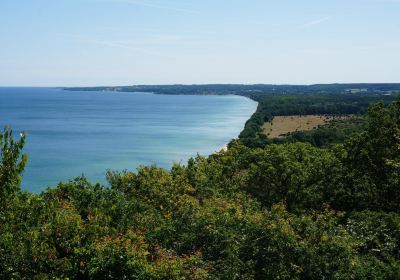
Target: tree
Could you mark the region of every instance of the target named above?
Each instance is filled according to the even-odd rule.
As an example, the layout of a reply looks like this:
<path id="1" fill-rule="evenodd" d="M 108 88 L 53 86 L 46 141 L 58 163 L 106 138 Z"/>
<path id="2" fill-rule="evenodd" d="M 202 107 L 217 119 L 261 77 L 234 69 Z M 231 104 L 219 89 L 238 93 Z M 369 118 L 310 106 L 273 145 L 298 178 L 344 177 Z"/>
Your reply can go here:
<path id="1" fill-rule="evenodd" d="M 13 134 L 12 130 L 7 126 L 0 135 L 0 144 L 1 148 L 0 159 L 0 200 L 3 206 L 6 200 L 15 195 L 19 191 L 21 182 L 21 176 L 26 164 L 27 160 L 27 154 L 22 154 L 22 150 L 24 146 L 26 137 L 24 133 L 21 133 L 20 138 L 17 142 L 13 138 Z"/>
<path id="2" fill-rule="evenodd" d="M 354 136 L 350 140 L 345 143 L 344 147 L 346 151 L 345 156 L 342 160 L 345 167 L 345 176 L 344 180 L 347 186 L 346 194 L 342 196 L 346 210 L 354 209 L 379 209 L 398 212 L 400 199 L 399 176 L 400 140 L 400 97 L 388 106 L 386 106 L 382 103 L 378 103 L 371 106 L 368 113 L 366 130 Z"/>

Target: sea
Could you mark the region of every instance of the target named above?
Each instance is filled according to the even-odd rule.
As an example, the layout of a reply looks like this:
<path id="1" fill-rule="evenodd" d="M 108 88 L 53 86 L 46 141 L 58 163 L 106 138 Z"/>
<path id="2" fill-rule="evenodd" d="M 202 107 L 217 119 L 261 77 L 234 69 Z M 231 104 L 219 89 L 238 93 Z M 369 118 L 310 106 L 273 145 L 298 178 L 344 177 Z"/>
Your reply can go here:
<path id="1" fill-rule="evenodd" d="M 28 154 L 28 163 L 23 175 L 22 190 L 38 193 L 50 187 L 55 187 L 60 182 L 66 182 L 82 175 L 86 176 L 93 183 L 99 182 L 106 185 L 105 174 L 107 170 L 124 170 L 135 171 L 140 165 L 155 165 L 168 169 L 175 163 L 185 164 L 189 158 L 198 154 L 206 156 L 211 154 L 222 147 L 232 139 L 238 137 L 246 122 L 256 110 L 257 103 L 247 98 L 233 95 L 220 96 L 216 95 L 165 95 L 135 92 L 131 93 L 99 91 L 68 91 L 58 88 L 0 88 L 0 127 L 10 126 L 13 130 L 15 139 L 19 138 L 20 132 L 24 131 L 27 135 L 24 152 Z"/>

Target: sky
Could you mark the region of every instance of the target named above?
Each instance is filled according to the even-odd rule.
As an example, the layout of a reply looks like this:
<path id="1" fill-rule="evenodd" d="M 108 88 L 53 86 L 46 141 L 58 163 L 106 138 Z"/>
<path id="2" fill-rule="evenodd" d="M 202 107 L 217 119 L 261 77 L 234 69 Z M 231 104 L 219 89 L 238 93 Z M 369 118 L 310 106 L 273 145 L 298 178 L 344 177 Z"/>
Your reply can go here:
<path id="1" fill-rule="evenodd" d="M 0 86 L 100 86 L 148 84 L 262 83 L 275 84 L 299 84 L 365 82 L 400 82 L 400 0 L 74 0 L 0 0 Z"/>

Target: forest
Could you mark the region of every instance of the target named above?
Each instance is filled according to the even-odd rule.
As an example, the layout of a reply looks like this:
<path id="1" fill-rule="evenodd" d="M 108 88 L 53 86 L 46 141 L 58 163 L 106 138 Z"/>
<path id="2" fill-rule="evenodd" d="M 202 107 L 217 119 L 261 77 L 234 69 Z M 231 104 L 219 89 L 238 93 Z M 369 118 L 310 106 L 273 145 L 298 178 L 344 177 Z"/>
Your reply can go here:
<path id="1" fill-rule="evenodd" d="M 7 127 L 0 136 L 1 154 L 0 161 L 0 279 L 269 279 L 400 279 L 400 98 L 375 92 L 362 95 L 352 93 L 334 92 L 317 94 L 297 92 L 276 94 L 252 92 L 245 93 L 259 102 L 258 110 L 248 122 L 240 137 L 229 144 L 229 149 L 206 157 L 199 155 L 191 159 L 185 164 L 176 164 L 169 170 L 153 166 L 143 166 L 133 171 L 107 171 L 108 186 L 89 182 L 84 176 L 64 182 L 39 194 L 25 193 L 20 187 L 28 157 L 23 150 L 27 138 L 23 133 L 18 137 Z M 360 123 L 339 123 L 310 132 L 294 134 L 283 140 L 273 142 L 260 134 L 261 124 L 277 115 L 310 114 L 356 114 L 363 117 Z M 389 89 L 376 86 L 373 91 Z M 342 91 L 346 89 L 332 86 L 334 90 Z"/>
<path id="2" fill-rule="evenodd" d="M 382 101 L 386 104 L 394 99 L 395 95 L 370 94 L 340 93 L 296 93 L 289 94 L 280 92 L 273 94 L 253 93 L 247 96 L 259 103 L 257 110 L 254 114 L 247 122 L 244 129 L 239 136 L 242 142 L 249 147 L 262 147 L 275 141 L 267 138 L 262 132 L 261 126 L 266 122 L 272 121 L 274 116 L 305 115 L 356 115 L 361 116 L 365 115 L 370 104 Z M 330 138 L 335 143 L 342 133 L 340 128 L 345 127 L 338 125 L 335 130 L 328 130 L 322 128 L 325 133 L 322 135 L 324 139 L 317 139 L 317 141 L 326 142 Z M 353 123 L 353 130 L 357 129 L 356 123 Z M 322 130 L 318 130 L 316 136 Z M 331 132 L 328 136 L 327 132 Z M 276 141 L 281 142 L 281 140 L 276 140 Z"/>

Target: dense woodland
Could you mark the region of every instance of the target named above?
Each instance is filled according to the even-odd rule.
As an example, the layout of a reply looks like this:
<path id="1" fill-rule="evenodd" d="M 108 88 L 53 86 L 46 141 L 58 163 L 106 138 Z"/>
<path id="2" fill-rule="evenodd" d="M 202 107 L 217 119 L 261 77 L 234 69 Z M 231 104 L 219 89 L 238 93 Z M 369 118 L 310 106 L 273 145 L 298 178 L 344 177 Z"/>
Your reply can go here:
<path id="1" fill-rule="evenodd" d="M 325 93 L 315 94 L 311 93 L 285 94 L 281 93 L 273 94 L 252 93 L 249 97 L 259 102 L 258 108 L 256 112 L 246 124 L 239 137 L 244 144 L 250 147 L 263 147 L 267 144 L 275 143 L 266 137 L 262 131 L 261 127 L 266 122 L 272 121 L 274 116 L 305 115 L 356 115 L 361 116 L 365 115 L 370 104 L 382 101 L 386 104 L 394 99 L 394 95 L 347 93 Z M 351 127 L 347 122 L 347 126 L 335 126 L 336 130 L 329 130 L 325 129 L 323 134 L 320 129 L 317 134 L 313 137 L 323 137 L 313 142 L 339 142 L 335 140 L 343 140 L 342 134 L 341 130 Z M 357 130 L 357 124 L 353 123 L 352 130 Z M 283 142 L 279 139 L 274 142 Z"/>
<path id="2" fill-rule="evenodd" d="M 191 159 L 184 165 L 176 164 L 169 170 L 151 166 L 144 166 L 135 171 L 107 171 L 108 186 L 90 183 L 83 177 L 59 185 L 40 194 L 27 193 L 20 190 L 21 177 L 28 157 L 22 153 L 26 136 L 13 138 L 11 130 L 7 127 L 0 137 L 1 150 L 0 179 L 0 279 L 7 279 L 286 279 L 400 279 L 400 98 L 374 93 L 362 95 L 351 93 L 253 93 L 249 96 L 259 102 L 259 107 L 238 140 L 233 140 L 228 150 L 207 157 L 199 156 Z M 360 123 L 337 123 L 311 132 L 292 135 L 276 144 L 260 135 L 260 124 L 278 114 L 358 114 L 363 116 Z"/>

